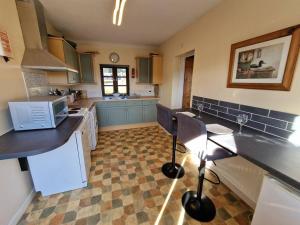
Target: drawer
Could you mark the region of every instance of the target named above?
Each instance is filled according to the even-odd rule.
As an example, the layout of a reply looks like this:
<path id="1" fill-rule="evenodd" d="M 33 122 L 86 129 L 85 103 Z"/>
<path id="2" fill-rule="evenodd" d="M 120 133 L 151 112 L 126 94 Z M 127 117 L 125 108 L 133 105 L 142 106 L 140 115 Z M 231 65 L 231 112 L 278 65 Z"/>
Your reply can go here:
<path id="1" fill-rule="evenodd" d="M 131 106 L 139 106 L 140 105 L 141 107 L 142 103 L 142 100 L 126 100 L 126 105 Z"/>
<path id="2" fill-rule="evenodd" d="M 99 102 L 97 103 L 97 107 L 115 107 L 126 106 L 126 102 L 123 100 L 119 101 L 107 101 Z"/>
<path id="3" fill-rule="evenodd" d="M 158 103 L 158 100 L 156 99 L 152 99 L 150 100 L 143 100 L 143 105 L 154 105 Z"/>

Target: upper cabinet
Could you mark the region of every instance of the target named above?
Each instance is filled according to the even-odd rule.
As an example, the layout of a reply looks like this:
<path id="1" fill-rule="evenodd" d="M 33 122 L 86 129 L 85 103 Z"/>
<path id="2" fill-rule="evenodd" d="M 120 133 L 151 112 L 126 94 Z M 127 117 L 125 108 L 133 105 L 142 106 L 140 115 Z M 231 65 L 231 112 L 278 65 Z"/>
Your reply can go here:
<path id="1" fill-rule="evenodd" d="M 152 75 L 151 74 L 152 80 L 152 84 L 162 84 L 163 78 L 162 60 L 162 56 L 158 55 L 152 55 L 150 58 L 150 71 Z"/>
<path id="2" fill-rule="evenodd" d="M 93 84 L 95 83 L 94 74 L 94 67 L 93 60 L 94 54 L 92 53 L 79 53 L 80 74 L 81 79 L 81 83 Z"/>
<path id="3" fill-rule="evenodd" d="M 78 59 L 78 55 L 75 49 L 67 42 L 62 38 L 52 37 L 48 37 L 48 51 L 52 54 L 58 58 L 75 71 L 66 71 L 48 72 L 48 80 L 49 84 L 56 85 L 74 85 L 80 83 L 79 64 Z"/>
<path id="4" fill-rule="evenodd" d="M 67 41 L 62 38 L 54 37 L 48 37 L 48 51 L 55 56 L 64 62 L 68 65 L 73 69 L 78 71 L 79 69 L 77 52 L 76 51 Z"/>
<path id="5" fill-rule="evenodd" d="M 162 57 L 159 55 L 152 55 L 149 57 L 137 57 L 136 60 L 137 79 L 137 83 L 144 84 L 162 84 Z"/>
<path id="6" fill-rule="evenodd" d="M 148 57 L 137 57 L 136 60 L 136 67 L 137 79 L 137 83 L 142 83 L 142 84 L 146 83 L 147 84 L 152 82 L 150 70 L 150 61 Z"/>

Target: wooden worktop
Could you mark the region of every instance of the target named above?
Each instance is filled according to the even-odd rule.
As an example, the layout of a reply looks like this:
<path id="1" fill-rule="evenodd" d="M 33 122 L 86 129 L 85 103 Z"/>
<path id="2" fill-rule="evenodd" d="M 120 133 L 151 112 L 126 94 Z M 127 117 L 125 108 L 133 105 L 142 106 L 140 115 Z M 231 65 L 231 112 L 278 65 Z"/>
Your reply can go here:
<path id="1" fill-rule="evenodd" d="M 159 97 L 152 96 L 148 96 L 134 97 L 130 96 L 130 98 L 126 99 L 122 99 L 111 97 L 112 98 L 106 97 L 101 97 L 87 98 L 78 100 L 71 104 L 69 104 L 69 107 L 76 107 L 87 108 L 91 109 L 97 102 L 108 101 L 126 101 L 143 100 L 148 100 L 159 99 Z"/>

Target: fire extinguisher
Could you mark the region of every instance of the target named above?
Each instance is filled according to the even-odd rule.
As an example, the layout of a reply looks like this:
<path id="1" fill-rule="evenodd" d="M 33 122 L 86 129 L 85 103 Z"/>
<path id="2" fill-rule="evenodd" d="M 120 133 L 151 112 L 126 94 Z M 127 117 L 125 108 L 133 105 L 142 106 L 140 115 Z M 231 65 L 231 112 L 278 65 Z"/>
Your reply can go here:
<path id="1" fill-rule="evenodd" d="M 132 68 L 131 73 L 131 78 L 135 78 L 135 68 Z"/>

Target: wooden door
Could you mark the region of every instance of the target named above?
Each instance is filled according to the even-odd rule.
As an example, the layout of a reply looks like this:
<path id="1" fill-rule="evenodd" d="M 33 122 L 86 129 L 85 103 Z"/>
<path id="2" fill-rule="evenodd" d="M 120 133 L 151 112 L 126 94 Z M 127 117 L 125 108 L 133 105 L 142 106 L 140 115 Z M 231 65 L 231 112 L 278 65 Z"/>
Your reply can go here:
<path id="1" fill-rule="evenodd" d="M 192 82 L 193 68 L 194 60 L 194 56 L 190 56 L 185 59 L 184 79 L 183 92 L 182 104 L 182 108 L 190 108 L 191 94 Z"/>

